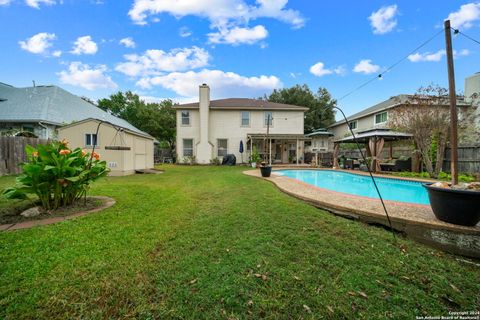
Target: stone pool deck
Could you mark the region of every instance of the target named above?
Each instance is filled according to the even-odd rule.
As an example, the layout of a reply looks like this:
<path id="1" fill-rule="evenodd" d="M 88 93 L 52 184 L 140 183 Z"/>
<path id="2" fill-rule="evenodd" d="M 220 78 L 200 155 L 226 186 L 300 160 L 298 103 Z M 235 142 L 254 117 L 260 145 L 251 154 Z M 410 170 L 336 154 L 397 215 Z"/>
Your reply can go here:
<path id="1" fill-rule="evenodd" d="M 480 224 L 474 227 L 459 226 L 444 222 L 436 219 L 429 205 L 421 205 L 404 203 L 392 201 L 384 201 L 394 229 L 404 233 L 411 238 L 449 252 L 475 258 L 480 258 Z M 357 196 L 320 188 L 314 186 L 292 178 L 276 175 L 274 170 L 269 178 L 261 178 L 260 170 L 246 170 L 243 174 L 267 180 L 275 184 L 281 191 L 340 216 L 356 219 L 367 223 L 388 226 L 388 221 L 379 199 Z M 379 177 L 412 180 L 385 175 L 374 175 Z M 362 172 L 347 171 L 349 173 L 368 175 Z M 293 167 L 289 169 L 313 169 Z"/>

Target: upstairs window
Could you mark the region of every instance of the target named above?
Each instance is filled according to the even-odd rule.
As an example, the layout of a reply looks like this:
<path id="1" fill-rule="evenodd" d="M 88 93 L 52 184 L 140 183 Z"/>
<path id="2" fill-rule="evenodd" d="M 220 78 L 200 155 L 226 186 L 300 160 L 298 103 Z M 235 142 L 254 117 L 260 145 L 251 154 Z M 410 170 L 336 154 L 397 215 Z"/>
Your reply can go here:
<path id="1" fill-rule="evenodd" d="M 96 134 L 92 134 L 88 133 L 89 134 L 85 134 L 85 146 L 98 146 L 97 136 Z"/>
<path id="2" fill-rule="evenodd" d="M 357 129 L 358 123 L 358 121 L 356 120 L 352 120 L 354 121 L 350 121 L 349 124 L 350 129 L 354 130 Z"/>
<path id="3" fill-rule="evenodd" d="M 218 157 L 223 157 L 227 155 L 228 151 L 228 140 L 226 139 L 218 139 L 217 142 L 217 146 L 218 150 L 217 151 Z"/>
<path id="4" fill-rule="evenodd" d="M 182 111 L 181 110 L 182 125 L 183 125 L 187 126 L 190 125 L 190 115 L 189 111 L 184 111 L 186 110 Z"/>
<path id="5" fill-rule="evenodd" d="M 387 112 L 383 112 L 375 115 L 375 124 L 379 124 L 386 123 L 388 119 L 388 115 Z"/>
<path id="6" fill-rule="evenodd" d="M 244 127 L 249 127 L 250 125 L 250 112 L 246 111 L 242 111 L 241 114 L 241 126 Z"/>
<path id="7" fill-rule="evenodd" d="M 273 113 L 271 112 L 265 112 L 264 115 L 264 124 L 265 126 L 270 125 L 268 126 L 273 126 Z"/>

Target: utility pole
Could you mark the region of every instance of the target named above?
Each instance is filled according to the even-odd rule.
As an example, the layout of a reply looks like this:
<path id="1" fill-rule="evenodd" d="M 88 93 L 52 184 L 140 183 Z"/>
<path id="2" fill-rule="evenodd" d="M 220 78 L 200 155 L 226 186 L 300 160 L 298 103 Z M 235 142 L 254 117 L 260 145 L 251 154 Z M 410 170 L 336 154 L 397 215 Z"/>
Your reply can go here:
<path id="1" fill-rule="evenodd" d="M 455 88 L 454 67 L 452 44 L 451 35 L 451 31 L 450 20 L 445 20 L 444 25 L 445 36 L 446 44 L 446 52 L 448 68 L 449 89 L 450 111 L 450 125 L 451 129 L 450 136 L 451 164 L 452 185 L 458 184 L 458 158 L 457 141 L 458 137 L 457 130 L 457 121 L 458 123 L 456 104 L 456 92 Z"/>

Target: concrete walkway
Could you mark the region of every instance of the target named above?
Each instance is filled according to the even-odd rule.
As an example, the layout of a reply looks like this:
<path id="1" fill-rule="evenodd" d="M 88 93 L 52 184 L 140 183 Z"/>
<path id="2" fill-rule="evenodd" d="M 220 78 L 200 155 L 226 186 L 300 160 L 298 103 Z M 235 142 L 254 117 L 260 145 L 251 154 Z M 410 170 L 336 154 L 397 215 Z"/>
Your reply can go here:
<path id="1" fill-rule="evenodd" d="M 410 237 L 421 242 L 426 243 L 446 251 L 472 257 L 480 258 L 480 224 L 474 227 L 459 226 L 444 222 L 436 219 L 430 206 L 390 201 L 385 202 L 394 229 L 405 233 Z M 289 177 L 272 174 L 270 178 L 262 178 L 259 170 L 248 170 L 243 173 L 253 177 L 261 178 L 274 183 L 281 191 L 307 202 L 317 207 L 322 208 L 341 216 L 357 219 L 365 222 L 388 226 L 388 221 L 379 199 L 357 196 L 320 188 Z M 297 166 L 290 169 L 299 169 Z M 390 176 L 378 175 L 387 178 Z M 357 173 L 350 170 L 349 173 Z"/>

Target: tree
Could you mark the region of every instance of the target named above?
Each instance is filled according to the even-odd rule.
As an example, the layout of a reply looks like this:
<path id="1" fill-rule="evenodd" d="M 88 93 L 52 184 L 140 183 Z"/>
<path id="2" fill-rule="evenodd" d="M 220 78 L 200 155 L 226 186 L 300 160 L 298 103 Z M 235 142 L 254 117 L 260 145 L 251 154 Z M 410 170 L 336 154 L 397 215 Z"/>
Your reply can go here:
<path id="1" fill-rule="evenodd" d="M 173 102 L 169 98 L 158 103 L 146 103 L 136 94 L 128 91 L 124 93 L 120 92 L 113 94 L 108 98 L 105 98 L 98 101 L 98 105 L 101 109 L 110 113 L 127 121 L 139 129 L 151 135 L 161 142 L 165 143 L 172 153 L 175 147 L 176 123 L 176 114 L 173 108 Z"/>
<path id="2" fill-rule="evenodd" d="M 441 171 L 446 147 L 449 139 L 450 121 L 448 94 L 448 90 L 437 85 L 432 85 L 420 88 L 417 93 L 409 97 L 407 102 L 396 108 L 392 112 L 389 122 L 389 127 L 412 134 L 416 146 L 421 154 L 425 168 L 431 177 L 437 177 Z M 463 120 L 459 123 L 459 131 L 465 132 L 472 129 L 474 112 L 468 108 L 459 115 Z"/>
<path id="3" fill-rule="evenodd" d="M 269 101 L 307 107 L 309 109 L 305 114 L 304 129 L 306 134 L 312 132 L 316 129 L 327 127 L 335 122 L 335 113 L 332 108 L 336 105 L 336 100 L 333 99 L 327 89 L 320 87 L 315 95 L 306 84 L 302 85 L 297 85 L 290 88 L 276 89 L 268 96 L 263 97 Z"/>

